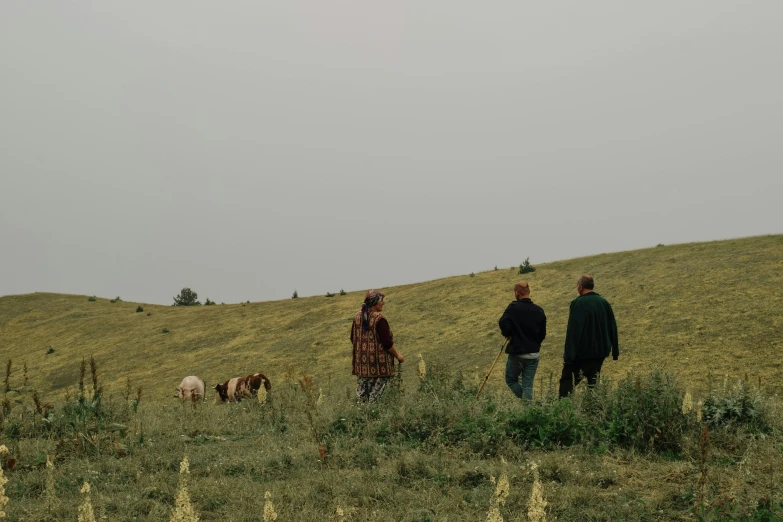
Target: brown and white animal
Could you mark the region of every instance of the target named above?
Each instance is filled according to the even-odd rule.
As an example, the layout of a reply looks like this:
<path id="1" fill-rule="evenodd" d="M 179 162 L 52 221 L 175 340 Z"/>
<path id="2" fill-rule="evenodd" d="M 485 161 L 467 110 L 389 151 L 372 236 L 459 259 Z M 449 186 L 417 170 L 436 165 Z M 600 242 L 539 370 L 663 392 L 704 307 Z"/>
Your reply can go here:
<path id="1" fill-rule="evenodd" d="M 178 388 L 175 397 L 180 399 L 205 400 L 205 385 L 204 380 L 196 376 L 186 376 L 181 382 Z"/>
<path id="2" fill-rule="evenodd" d="M 271 384 L 268 378 L 259 372 L 245 377 L 241 377 L 233 378 L 221 384 L 217 384 L 214 388 L 217 393 L 217 398 L 224 402 L 238 402 L 243 398 L 256 396 L 257 393 L 262 384 L 268 392 L 271 388 Z"/>

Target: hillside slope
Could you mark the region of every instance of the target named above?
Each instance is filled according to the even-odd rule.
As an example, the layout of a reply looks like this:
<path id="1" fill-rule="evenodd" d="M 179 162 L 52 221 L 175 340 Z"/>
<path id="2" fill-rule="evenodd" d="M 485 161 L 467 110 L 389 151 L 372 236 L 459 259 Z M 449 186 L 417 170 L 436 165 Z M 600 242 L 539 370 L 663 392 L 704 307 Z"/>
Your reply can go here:
<path id="1" fill-rule="evenodd" d="M 88 301 L 86 296 L 41 293 L 0 297 L 0 358 L 13 361 L 11 387 L 22 385 L 22 368 L 26 363 L 29 382 L 46 398 L 62 394 L 77 382 L 81 358 L 95 355 L 106 391 L 122 392 L 128 380 L 134 388 L 140 384 L 149 400 L 168 400 L 183 375 L 200 374 L 210 387 L 231 377 L 261 371 L 277 383 L 288 376 L 304 373 L 350 385 L 351 348 L 348 339 L 350 323 L 363 298 L 363 291 L 341 296 L 203 307 L 174 307 L 142 304 L 145 312 L 136 314 L 137 302 Z M 579 274 L 591 273 L 596 279 L 596 290 L 613 304 L 620 329 L 621 356 L 618 362 L 607 361 L 604 375 L 615 380 L 630 371 L 659 368 L 677 373 L 696 390 L 705 388 L 709 371 L 721 382 L 727 372 L 733 379 L 747 374 L 771 392 L 783 390 L 780 354 L 783 338 L 783 235 L 668 246 L 540 264 L 535 272 L 524 276 L 531 283 L 532 299 L 547 311 L 549 334 L 543 346 L 537 380 L 558 379 L 569 303 L 576 296 L 575 285 Z M 428 363 L 465 371 L 471 379 L 482 379 L 502 343 L 496 321 L 512 297 L 512 284 L 521 277 L 515 269 L 503 269 L 383 289 L 387 296 L 386 310 L 399 350 L 407 357 L 406 372 L 412 375 L 419 352 Z M 503 357 L 492 375 L 488 389 L 502 390 Z"/>

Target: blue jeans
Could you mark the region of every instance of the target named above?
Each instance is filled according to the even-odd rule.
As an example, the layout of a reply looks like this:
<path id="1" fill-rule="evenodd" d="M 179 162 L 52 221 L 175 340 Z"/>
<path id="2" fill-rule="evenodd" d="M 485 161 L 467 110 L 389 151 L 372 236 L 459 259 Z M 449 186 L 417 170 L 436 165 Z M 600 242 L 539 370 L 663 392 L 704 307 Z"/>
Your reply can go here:
<path id="1" fill-rule="evenodd" d="M 533 400 L 533 391 L 534 379 L 539 362 L 539 358 L 533 359 L 525 359 L 516 354 L 509 354 L 506 367 L 505 377 L 506 383 L 513 393 L 520 398 L 524 398 L 529 400 Z"/>

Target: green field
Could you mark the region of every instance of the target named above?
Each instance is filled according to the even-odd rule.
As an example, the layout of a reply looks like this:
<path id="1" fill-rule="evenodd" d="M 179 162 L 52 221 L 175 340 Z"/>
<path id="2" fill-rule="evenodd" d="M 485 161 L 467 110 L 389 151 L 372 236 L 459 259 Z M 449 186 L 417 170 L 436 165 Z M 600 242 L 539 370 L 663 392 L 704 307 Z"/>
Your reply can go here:
<path id="1" fill-rule="evenodd" d="M 278 382 L 288 374 L 306 373 L 341 383 L 351 383 L 349 325 L 364 296 L 364 289 L 329 298 L 321 296 L 271 302 L 193 307 L 176 307 L 141 304 L 145 312 L 136 314 L 137 302 L 88 301 L 86 296 L 41 293 L 0 297 L 0 350 L 19 370 L 26 362 L 31 383 L 45 397 L 61 396 L 75 381 L 79 360 L 92 355 L 101 362 L 103 381 L 109 389 L 122 389 L 129 378 L 133 386 L 142 385 L 149 400 L 167 400 L 183 376 L 197 374 L 211 386 L 235 376 L 261 372 Z M 538 377 L 546 380 L 552 372 L 559 375 L 569 302 L 576 296 L 575 287 L 577 276 L 588 272 L 596 278 L 596 290 L 613 304 L 620 332 L 621 360 L 605 365 L 605 374 L 617 379 L 632 370 L 658 368 L 677 374 L 696 389 L 707 384 L 706 373 L 761 377 L 763 387 L 773 393 L 781 391 L 783 367 L 779 356 L 783 343 L 783 235 L 658 247 L 538 265 L 536 271 L 525 276 L 530 282 L 533 300 L 547 312 L 549 334 L 544 343 Z M 386 310 L 398 349 L 414 363 L 417 354 L 468 373 L 485 373 L 502 342 L 496 321 L 513 298 L 512 285 L 521 277 L 513 267 L 384 289 L 387 296 Z M 493 389 L 504 387 L 499 371 L 490 382 Z"/>
<path id="2" fill-rule="evenodd" d="M 533 479 L 530 463 L 537 462 L 549 520 L 696 520 L 697 507 L 704 506 L 706 520 L 742 520 L 780 505 L 783 463 L 781 342 L 783 330 L 783 235 L 665 246 L 537 265 L 535 272 L 521 276 L 514 267 L 383 289 L 397 348 L 406 358 L 402 380 L 375 407 L 354 405 L 349 326 L 366 289 L 332 297 L 319 296 L 281 301 L 194 307 L 173 307 L 44 293 L 0 297 L 0 354 L 11 366 L 4 385 L 0 438 L 17 463 L 5 470 L 9 520 L 76 520 L 82 483 L 89 482 L 98 520 L 168 520 L 175 505 L 182 456 L 190 458 L 190 496 L 201 520 L 261 520 L 267 490 L 281 520 L 485 520 L 494 506 L 505 520 L 526 520 Z M 597 290 L 613 304 L 620 333 L 620 361 L 607 361 L 600 390 L 565 401 L 554 400 L 569 305 L 582 272 L 594 275 Z M 474 394 L 502 343 L 496 321 L 513 296 L 512 285 L 523 276 L 531 283 L 532 299 L 547 311 L 549 336 L 543 344 L 534 404 L 522 404 L 504 387 L 501 360 L 479 401 Z M 267 403 L 214 404 L 212 398 L 194 408 L 171 397 L 182 376 L 203 376 L 209 388 L 231 377 L 261 371 L 271 378 L 273 388 Z M 710 400 L 760 415 L 731 422 L 678 414 L 684 392 L 708 404 Z M 509 493 L 504 502 L 495 502 L 496 479 L 508 477 Z M 96 364 L 97 395 L 89 368 L 80 378 L 80 364 L 92 357 Z M 651 417 L 649 433 L 633 423 L 637 412 Z M 419 353 L 430 370 L 422 381 L 415 373 Z M 698 441 L 704 425 L 710 429 L 710 444 Z M 631 422 L 622 416 L 630 400 Z M 55 467 L 46 471 L 47 454 Z"/>

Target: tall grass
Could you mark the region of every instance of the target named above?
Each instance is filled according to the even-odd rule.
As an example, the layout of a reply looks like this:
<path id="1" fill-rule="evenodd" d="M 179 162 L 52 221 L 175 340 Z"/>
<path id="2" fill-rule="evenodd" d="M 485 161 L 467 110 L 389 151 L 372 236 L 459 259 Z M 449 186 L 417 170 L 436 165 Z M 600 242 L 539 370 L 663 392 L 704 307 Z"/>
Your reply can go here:
<path id="1" fill-rule="evenodd" d="M 521 512 L 531 520 L 638 520 L 691 517 L 752 516 L 764 509 L 778 517 L 782 508 L 778 482 L 783 464 L 779 403 L 751 386 L 765 429 L 760 433 L 758 420 L 733 419 L 725 427 L 698 421 L 695 410 L 683 413 L 684 392 L 674 378 L 664 373 L 634 374 L 617 382 L 603 381 L 593 389 L 579 387 L 571 399 L 558 400 L 554 389 L 547 389 L 533 403 L 522 403 L 509 393 L 487 394 L 475 399 L 481 376 L 449 372 L 441 365 L 431 364 L 421 379 L 390 387 L 376 404 L 356 404 L 352 388 L 296 374 L 274 387 L 265 400 L 227 404 L 207 402 L 195 409 L 177 403 L 132 405 L 134 399 L 127 391 L 116 396 L 102 391 L 100 407 L 94 407 L 95 393 L 102 388 L 98 360 L 80 367 L 70 400 L 54 403 L 46 422 L 34 410 L 31 394 L 13 408 L 0 433 L 19 465 L 7 472 L 7 513 L 10 520 L 63 520 L 89 516 L 85 499 L 100 499 L 93 512 L 109 519 L 164 520 L 289 520 L 332 519 L 439 520 L 515 520 Z M 719 404 L 738 393 L 733 386 L 700 396 L 707 403 Z M 708 459 L 699 438 L 707 428 L 713 440 Z M 79 383 L 88 383 L 82 401 Z"/>

